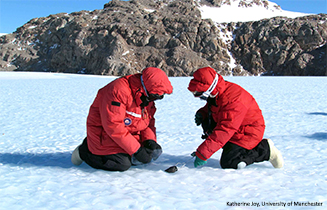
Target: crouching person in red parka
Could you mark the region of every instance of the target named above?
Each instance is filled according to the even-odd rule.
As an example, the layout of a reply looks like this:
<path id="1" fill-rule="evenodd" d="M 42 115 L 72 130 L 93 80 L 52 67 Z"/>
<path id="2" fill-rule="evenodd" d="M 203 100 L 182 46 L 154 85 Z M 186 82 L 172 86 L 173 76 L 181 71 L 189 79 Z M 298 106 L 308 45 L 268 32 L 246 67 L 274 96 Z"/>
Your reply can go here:
<path id="1" fill-rule="evenodd" d="M 279 168 L 283 167 L 283 159 L 281 154 L 270 139 L 262 139 L 264 134 L 265 126 L 264 119 L 261 111 L 255 99 L 248 92 L 238 85 L 224 80 L 222 76 L 217 74 L 215 70 L 209 67 L 205 67 L 197 70 L 193 75 L 194 78 L 190 81 L 188 90 L 192 92 L 194 96 L 207 101 L 206 105 L 197 111 L 195 117 L 195 121 L 197 125 L 202 125 L 204 132 L 203 137 L 204 141 L 197 149 L 194 164 L 195 167 L 205 164 L 207 160 L 216 152 L 222 148 L 223 150 L 220 162 L 222 168 L 229 168 L 240 169 L 255 162 L 270 161 L 275 168 Z"/>
<path id="2" fill-rule="evenodd" d="M 155 115 L 156 110 L 154 101 L 164 98 L 164 94 L 172 94 L 173 88 L 166 74 L 161 69 L 150 67 L 143 70 L 141 74 L 128 75 L 114 80 L 98 91 L 96 98 L 90 108 L 87 120 L 87 135 L 82 144 L 75 149 L 72 155 L 71 160 L 73 164 L 79 165 L 84 161 L 93 168 L 111 171 L 124 171 L 129 169 L 132 165 L 145 164 L 157 159 L 162 154 L 162 148 L 157 142 L 154 113 Z"/>

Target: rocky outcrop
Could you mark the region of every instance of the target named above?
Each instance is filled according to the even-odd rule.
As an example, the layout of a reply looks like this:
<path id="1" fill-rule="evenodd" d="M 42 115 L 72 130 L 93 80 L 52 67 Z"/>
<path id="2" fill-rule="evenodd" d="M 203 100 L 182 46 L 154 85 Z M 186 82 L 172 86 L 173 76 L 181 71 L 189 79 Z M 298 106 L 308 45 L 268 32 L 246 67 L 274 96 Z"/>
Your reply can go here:
<path id="1" fill-rule="evenodd" d="M 266 75 L 293 75 L 300 76 L 311 75 L 309 76 L 327 75 L 326 43 L 327 37 L 327 32 L 326 15 L 321 14 L 293 19 L 280 17 L 254 22 L 250 22 L 239 24 L 234 32 L 235 38 L 232 45 L 232 51 L 237 60 L 244 68 L 249 70 L 251 74 L 257 75 L 263 73 Z"/>
<path id="2" fill-rule="evenodd" d="M 136 73 L 148 66 L 153 66 L 161 68 L 170 76 L 189 76 L 198 68 L 205 66 L 211 66 L 223 75 L 326 75 L 326 38 L 327 29 L 326 14 L 317 15 L 294 19 L 280 17 L 253 22 L 216 24 L 210 19 L 202 20 L 198 7 L 199 1 L 187 0 L 178 1 L 166 0 L 157 1 L 143 0 L 122 1 L 114 0 L 106 4 L 103 9 L 92 11 L 82 11 L 69 14 L 63 13 L 41 18 L 32 19 L 13 33 L 0 37 L 0 70 L 41 71 L 73 73 L 81 73 L 118 76 Z M 219 5 L 223 1 L 205 1 L 200 2 L 209 5 Z M 264 4 L 266 1 L 254 0 L 254 4 Z"/>

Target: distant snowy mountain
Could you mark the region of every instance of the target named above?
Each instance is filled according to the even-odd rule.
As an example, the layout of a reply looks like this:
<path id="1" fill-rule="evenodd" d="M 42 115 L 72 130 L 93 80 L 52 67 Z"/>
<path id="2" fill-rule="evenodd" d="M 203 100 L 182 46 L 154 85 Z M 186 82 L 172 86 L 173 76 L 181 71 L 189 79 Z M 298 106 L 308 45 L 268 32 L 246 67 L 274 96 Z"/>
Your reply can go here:
<path id="1" fill-rule="evenodd" d="M 280 16 L 284 16 L 290 18 L 294 18 L 303 16 L 310 15 L 305 13 L 294 12 L 283 10 L 280 6 L 273 2 L 262 0 L 249 0 L 251 1 L 243 0 L 224 0 L 219 4 L 215 4 L 218 6 L 198 5 L 203 19 L 207 19 L 209 18 L 218 23 L 241 22 L 253 21 L 257 21 L 262 19 L 275 17 Z"/>

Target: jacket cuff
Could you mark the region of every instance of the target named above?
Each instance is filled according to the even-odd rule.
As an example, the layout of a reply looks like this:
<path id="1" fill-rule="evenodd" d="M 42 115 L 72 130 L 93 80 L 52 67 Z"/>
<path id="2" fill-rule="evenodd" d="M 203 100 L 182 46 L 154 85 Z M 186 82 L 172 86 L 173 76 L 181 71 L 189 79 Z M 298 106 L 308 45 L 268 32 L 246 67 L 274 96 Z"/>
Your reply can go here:
<path id="1" fill-rule="evenodd" d="M 200 152 L 196 151 L 196 156 L 202 160 L 205 161 L 207 161 L 207 157 L 206 159 Z"/>

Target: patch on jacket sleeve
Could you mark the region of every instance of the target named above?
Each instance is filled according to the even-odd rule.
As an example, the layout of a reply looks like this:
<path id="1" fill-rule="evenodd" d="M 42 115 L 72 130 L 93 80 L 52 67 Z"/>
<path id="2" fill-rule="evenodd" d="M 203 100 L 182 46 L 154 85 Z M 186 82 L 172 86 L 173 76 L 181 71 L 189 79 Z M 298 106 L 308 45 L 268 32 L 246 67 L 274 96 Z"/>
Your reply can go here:
<path id="1" fill-rule="evenodd" d="M 119 102 L 113 101 L 112 100 L 111 105 L 118 106 L 119 107 L 121 103 Z"/>
<path id="2" fill-rule="evenodd" d="M 132 120 L 130 118 L 126 117 L 124 120 L 124 124 L 127 126 L 131 125 L 132 124 Z"/>

